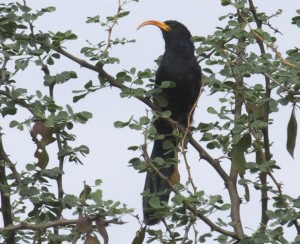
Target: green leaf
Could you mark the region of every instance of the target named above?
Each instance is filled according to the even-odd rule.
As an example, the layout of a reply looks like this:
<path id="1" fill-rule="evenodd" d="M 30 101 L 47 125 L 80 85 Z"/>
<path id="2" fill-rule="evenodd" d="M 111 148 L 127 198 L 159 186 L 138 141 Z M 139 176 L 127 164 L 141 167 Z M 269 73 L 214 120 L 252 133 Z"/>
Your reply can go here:
<path id="1" fill-rule="evenodd" d="M 119 12 L 118 18 L 121 18 L 126 16 L 129 15 L 130 11 L 125 11 L 120 13 Z"/>
<path id="2" fill-rule="evenodd" d="M 253 128 L 262 129 L 267 127 L 268 125 L 268 123 L 260 120 L 255 120 L 255 121 L 251 123 L 251 125 Z"/>
<path id="3" fill-rule="evenodd" d="M 145 234 L 147 227 L 146 225 L 145 227 L 144 227 L 137 232 L 135 237 L 133 241 L 132 240 L 132 244 L 143 244 L 144 238 L 145 238 Z"/>
<path id="4" fill-rule="evenodd" d="M 47 60 L 47 64 L 52 65 L 54 64 L 54 62 L 52 58 L 53 57 L 49 57 Z"/>
<path id="5" fill-rule="evenodd" d="M 55 116 L 56 120 L 61 121 L 65 121 L 67 119 L 68 115 L 69 114 L 65 111 L 59 111 L 57 115 Z"/>
<path id="6" fill-rule="evenodd" d="M 79 204 L 79 200 L 75 195 L 69 194 L 67 194 L 63 199 L 63 203 L 71 207 L 75 207 L 77 204 L 78 202 Z"/>
<path id="7" fill-rule="evenodd" d="M 11 92 L 11 95 L 12 99 L 15 99 L 26 94 L 27 93 L 27 89 L 19 88 L 15 88 L 17 89 L 13 89 Z"/>
<path id="8" fill-rule="evenodd" d="M 91 113 L 87 111 L 83 111 L 77 114 L 79 119 L 83 121 L 81 122 L 85 122 L 87 121 L 93 117 L 92 113 Z"/>
<path id="9" fill-rule="evenodd" d="M 136 72 L 136 68 L 134 67 L 130 69 L 130 73 L 134 75 Z"/>
<path id="10" fill-rule="evenodd" d="M 28 171 L 32 171 L 36 169 L 36 166 L 33 164 L 28 164 L 27 163 L 26 168 Z"/>
<path id="11" fill-rule="evenodd" d="M 100 179 L 96 179 L 95 181 L 95 185 L 98 186 L 100 186 L 102 184 L 102 180 Z"/>
<path id="12" fill-rule="evenodd" d="M 67 122 L 66 125 L 67 129 L 70 130 L 74 127 L 73 123 L 71 122 Z"/>
<path id="13" fill-rule="evenodd" d="M 25 187 L 21 187 L 21 189 L 19 193 L 21 197 L 29 196 L 33 196 L 39 194 L 39 190 L 35 187 L 34 186 L 30 187 L 23 186 Z"/>
<path id="14" fill-rule="evenodd" d="M 72 115 L 73 114 L 73 110 L 71 106 L 67 104 L 66 107 L 69 114 Z"/>
<path id="15" fill-rule="evenodd" d="M 127 148 L 129 149 L 127 150 L 130 150 L 135 151 L 139 149 L 139 147 L 137 146 L 131 146 Z"/>
<path id="16" fill-rule="evenodd" d="M 49 75 L 45 75 L 44 78 L 44 84 L 47 86 L 51 85 L 55 80 L 55 77 Z"/>
<path id="17" fill-rule="evenodd" d="M 97 191 L 91 193 L 90 195 L 92 200 L 97 204 L 101 205 L 102 203 L 102 191 L 99 189 L 95 190 Z"/>
<path id="18" fill-rule="evenodd" d="M 173 82 L 171 81 L 163 81 L 161 85 L 159 86 L 162 88 L 173 88 L 177 85 Z"/>
<path id="19" fill-rule="evenodd" d="M 144 116 L 143 115 L 140 119 L 139 124 L 144 125 L 146 125 L 150 123 L 150 119 L 148 117 Z"/>
<path id="20" fill-rule="evenodd" d="M 145 170 L 146 166 L 144 162 L 140 160 L 142 159 L 136 157 L 134 158 L 132 158 L 129 162 L 130 166 L 131 164 L 133 168 L 137 170 L 141 170 L 141 171 Z"/>
<path id="21" fill-rule="evenodd" d="M 209 107 L 207 110 L 208 113 L 214 114 L 218 114 L 218 113 L 213 107 Z"/>
<path id="22" fill-rule="evenodd" d="M 115 121 L 114 123 L 114 127 L 117 128 L 123 128 L 129 125 L 130 123 L 130 121 L 126 122 L 119 121 Z"/>
<path id="23" fill-rule="evenodd" d="M 90 81 L 85 84 L 84 87 L 86 89 L 90 89 L 88 88 L 92 87 L 93 83 L 91 79 Z"/>
<path id="24" fill-rule="evenodd" d="M 15 61 L 15 65 L 18 69 L 25 70 L 27 67 L 29 62 L 28 58 L 27 60 L 17 60 Z"/>
<path id="25" fill-rule="evenodd" d="M 170 117 L 171 116 L 171 112 L 167 110 L 168 111 L 161 112 L 157 111 L 153 111 L 154 115 L 159 117 L 166 118 Z"/>
<path id="26" fill-rule="evenodd" d="M 15 127 L 19 125 L 19 122 L 14 120 L 10 122 L 9 127 L 11 128 Z"/>
<path id="27" fill-rule="evenodd" d="M 76 96 L 73 97 L 73 102 L 75 103 L 84 98 L 87 94 L 88 93 L 86 93 Z"/>
<path id="28" fill-rule="evenodd" d="M 157 208 L 155 209 L 161 208 L 161 206 L 160 201 L 158 197 L 154 196 L 155 197 L 151 197 L 149 200 L 149 205 L 153 208 Z"/>
<path id="29" fill-rule="evenodd" d="M 42 97 L 42 95 L 41 91 L 37 90 L 36 93 L 37 97 L 40 98 Z"/>
<path id="30" fill-rule="evenodd" d="M 208 238 L 212 237 L 212 234 L 211 233 L 207 233 L 201 236 L 200 237 L 199 239 L 200 243 L 205 243 L 206 242 L 206 238 Z"/>
<path id="31" fill-rule="evenodd" d="M 294 158 L 294 151 L 296 143 L 297 131 L 297 122 L 295 114 L 295 106 L 292 111 L 290 119 L 288 123 L 287 132 L 287 141 L 286 146 L 287 150 L 292 157 Z"/>
<path id="32" fill-rule="evenodd" d="M 222 6 L 226 6 L 231 4 L 231 1 L 229 0 L 221 0 L 221 4 Z"/>
<path id="33" fill-rule="evenodd" d="M 178 205 L 182 204 L 186 199 L 183 195 L 179 194 L 177 194 L 172 198 L 172 202 Z"/>
<path id="34" fill-rule="evenodd" d="M 84 156 L 85 154 L 89 154 L 89 148 L 85 145 L 81 145 L 80 147 L 76 148 L 76 152 L 77 150 Z"/>

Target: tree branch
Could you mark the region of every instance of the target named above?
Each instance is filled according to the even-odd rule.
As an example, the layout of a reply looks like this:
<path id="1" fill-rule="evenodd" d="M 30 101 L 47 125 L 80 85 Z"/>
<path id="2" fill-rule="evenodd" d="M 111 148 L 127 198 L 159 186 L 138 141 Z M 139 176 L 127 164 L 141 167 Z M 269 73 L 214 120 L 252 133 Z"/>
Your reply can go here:
<path id="1" fill-rule="evenodd" d="M 124 85 L 119 81 L 107 73 L 102 67 L 94 65 L 69 53 L 60 47 L 53 49 L 57 52 L 68 58 L 78 64 L 82 67 L 89 69 L 96 72 L 106 80 L 113 87 L 119 88 L 121 90 L 129 88 Z M 220 165 L 218 160 L 215 159 L 210 156 L 203 147 L 201 147 L 199 143 L 191 136 L 189 139 L 189 143 L 198 151 L 201 158 L 205 160 L 214 168 L 224 181 L 224 182 L 228 182 L 228 175 Z M 152 102 L 149 98 L 145 97 L 134 97 L 141 101 L 153 110 L 160 111 L 160 108 Z M 186 129 L 184 128 L 175 121 L 170 118 L 164 118 L 173 128 L 177 128 L 183 135 L 186 133 Z"/>
<path id="2" fill-rule="evenodd" d="M 261 188 L 261 230 L 265 231 L 269 218 L 267 215 L 269 196 L 268 198 L 267 181 L 267 175 L 265 172 L 261 172 L 259 175 L 262 187 Z M 264 102 L 264 112 L 263 119 L 264 117 L 264 122 L 269 123 L 269 114 L 270 110 L 269 99 L 271 96 L 270 80 L 270 76 L 264 73 L 265 79 L 265 87 L 266 91 L 265 98 L 266 102 Z M 265 154 L 260 150 L 264 157 L 264 162 L 269 161 L 271 157 L 269 138 L 269 128 L 267 127 L 262 129 L 264 139 L 263 144 L 264 142 L 264 146 Z M 257 28 L 261 30 L 262 28 L 262 22 L 259 18 L 255 8 L 252 0 L 249 0 L 249 9 L 253 16 L 256 23 Z M 257 35 L 257 43 L 260 49 L 261 55 L 266 53 L 264 44 L 264 40 Z M 251 27 L 249 23 L 247 23 L 251 31 L 255 34 Z M 244 17 L 242 21 L 245 21 Z"/>
<path id="3" fill-rule="evenodd" d="M 41 222 L 37 224 L 32 224 L 25 222 L 20 222 L 20 224 L 14 225 L 9 225 L 3 228 L 0 228 L 0 234 L 9 231 L 15 232 L 21 230 L 25 230 L 42 231 L 46 229 L 61 226 L 75 225 L 77 223 L 78 219 L 60 219 L 55 221 L 49 222 Z M 118 219 L 113 219 L 111 220 L 104 221 L 105 226 L 106 225 L 110 224 L 114 224 L 121 225 L 126 223 Z M 92 221 L 96 220 L 99 216 L 95 216 L 91 217 Z"/>
<path id="4" fill-rule="evenodd" d="M 4 149 L 2 137 L 2 134 L 0 130 L 0 159 L 4 161 L 8 166 L 12 172 L 14 176 L 16 181 L 19 186 L 22 185 L 22 181 L 20 176 L 16 169 L 15 165 L 10 159 L 6 153 Z"/>
<path id="5" fill-rule="evenodd" d="M 6 155 L 1 149 L 0 154 L 0 185 L 1 205 L 1 214 L 2 212 L 4 226 L 8 226 L 12 224 L 13 224 L 13 217 L 11 201 L 10 195 L 10 187 L 7 182 L 7 179 L 5 167 L 5 161 L 3 156 Z M 15 235 L 13 232 L 9 232 L 4 238 L 7 244 L 8 243 L 15 243 Z M 2 136 L 2 134 L 0 134 L 0 139 Z M 2 139 L 1 141 L 1 148 L 2 146 Z"/>
<path id="6" fill-rule="evenodd" d="M 26 101 L 22 99 L 18 99 L 12 98 L 12 97 L 9 92 L 10 91 L 6 91 L 0 90 L 0 95 L 1 95 L 5 96 L 9 98 L 16 104 L 24 108 L 25 108 L 34 115 L 33 111 L 33 107 L 29 104 L 25 102 Z"/>

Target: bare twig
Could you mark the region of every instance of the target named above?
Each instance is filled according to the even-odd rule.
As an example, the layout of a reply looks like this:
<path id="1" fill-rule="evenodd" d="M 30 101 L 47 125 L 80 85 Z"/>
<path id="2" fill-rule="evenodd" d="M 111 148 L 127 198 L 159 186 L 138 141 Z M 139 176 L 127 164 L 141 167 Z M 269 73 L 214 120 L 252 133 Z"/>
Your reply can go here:
<path id="1" fill-rule="evenodd" d="M 195 195 L 197 188 L 195 184 L 194 183 L 191 173 L 190 166 L 187 159 L 185 147 L 186 141 L 186 139 L 188 135 L 190 130 L 190 126 L 191 120 L 193 114 L 203 91 L 203 85 L 200 90 L 199 94 L 193 106 L 188 114 L 187 127 L 185 132 L 180 143 L 181 145 L 182 152 L 188 175 L 188 178 L 192 186 Z"/>
<path id="2" fill-rule="evenodd" d="M 196 100 L 188 114 L 187 127 L 186 132 L 185 132 L 181 143 L 184 145 L 186 142 L 186 137 L 187 137 L 189 133 L 190 123 L 191 125 L 192 116 L 194 112 L 196 107 L 197 107 L 198 102 L 204 89 L 203 90 L 203 85 L 200 90 L 199 94 Z"/>
<path id="3" fill-rule="evenodd" d="M 191 220 L 186 226 L 185 229 L 184 235 L 182 239 L 181 244 L 185 244 L 188 239 L 188 235 L 191 228 L 195 223 L 196 222 Z"/>
<path id="4" fill-rule="evenodd" d="M 121 0 L 118 0 L 118 5 L 117 12 L 115 16 L 113 22 L 112 20 L 112 25 L 107 29 L 108 33 L 107 41 L 106 46 L 104 50 L 104 52 L 108 50 L 111 46 L 111 36 L 113 29 L 117 23 L 119 16 L 122 10 L 121 5 Z"/>
<path id="5" fill-rule="evenodd" d="M 170 237 L 172 241 L 172 244 L 176 244 L 176 239 L 175 241 L 174 235 L 172 231 L 169 227 L 165 219 L 162 219 L 162 221 L 166 229 L 169 234 Z"/>

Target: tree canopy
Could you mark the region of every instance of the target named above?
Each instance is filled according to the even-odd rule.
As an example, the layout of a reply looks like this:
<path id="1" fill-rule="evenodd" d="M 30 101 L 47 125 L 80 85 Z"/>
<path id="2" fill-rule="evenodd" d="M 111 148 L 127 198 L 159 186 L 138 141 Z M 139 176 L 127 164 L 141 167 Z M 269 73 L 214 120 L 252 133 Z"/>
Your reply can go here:
<path id="1" fill-rule="evenodd" d="M 170 118 L 170 112 L 162 110 L 152 99 L 174 83 L 165 80 L 160 86 L 154 86 L 156 67 L 139 68 L 139 53 L 130 52 L 130 45 L 135 45 L 135 39 L 129 36 L 114 36 L 113 32 L 117 26 L 126 23 L 131 4 L 141 4 L 130 0 L 118 1 L 114 14 L 105 16 L 86 16 L 86 28 L 93 28 L 102 34 L 97 40 L 87 40 L 84 45 L 75 47 L 78 37 L 73 28 L 57 31 L 40 29 L 38 23 L 41 18 L 47 18 L 51 24 L 51 16 L 57 9 L 51 6 L 35 9 L 32 2 L 9 1 L 0 4 L 0 100 L 1 125 L 0 138 L 0 179 L 1 213 L 0 240 L 6 243 L 100 243 L 108 243 L 109 235 L 117 235 L 118 227 L 135 224 L 137 228 L 131 235 L 132 243 L 202 243 L 206 242 L 233 243 L 296 243 L 300 241 L 300 195 L 287 193 L 283 178 L 279 176 L 284 167 L 289 167 L 283 160 L 289 161 L 296 153 L 297 129 L 297 119 L 300 77 L 300 49 L 296 46 L 287 47 L 285 52 L 276 42 L 282 31 L 272 24 L 274 18 L 281 18 L 282 10 L 269 14 L 261 11 L 253 0 L 221 0 L 220 5 L 227 13 L 219 17 L 220 23 L 208 36 L 201 36 L 201 31 L 196 32 L 192 38 L 196 48 L 195 52 L 204 76 L 204 89 L 200 95 L 198 105 L 201 110 L 202 100 L 213 101 L 194 123 L 185 128 Z M 160 202 L 157 197 L 151 197 L 149 202 L 165 219 L 159 226 L 146 227 L 136 206 L 127 205 L 118 199 L 111 200 L 105 197 L 105 182 L 88 174 L 80 189 L 65 190 L 67 182 L 76 181 L 76 174 L 80 174 L 92 153 L 89 143 L 96 142 L 97 147 L 117 154 L 128 147 L 131 158 L 128 163 L 130 171 L 139 177 L 148 170 L 156 171 L 168 163 L 160 158 L 151 161 L 148 155 L 153 141 L 162 139 L 153 126 L 153 121 L 159 117 L 174 127 L 173 133 L 180 142 L 180 166 L 186 177 L 178 184 L 169 186 L 173 193 L 169 205 Z M 108 144 L 105 137 L 99 139 L 92 124 L 106 131 L 101 117 L 94 117 L 92 112 L 98 105 L 90 97 L 99 97 L 103 89 L 111 96 L 102 101 L 102 107 L 109 111 L 117 99 L 128 104 L 135 103 L 142 107 L 144 112 L 140 115 L 128 108 L 132 116 L 126 120 L 117 114 L 113 124 L 119 136 L 128 128 L 137 136 L 132 145 L 120 149 Z M 294 16 L 290 16 L 290 25 L 296 28 L 291 38 L 299 38 L 300 10 L 295 10 Z M 114 49 L 125 49 L 137 65 L 128 68 Z M 209 175 L 215 185 L 215 191 L 198 177 L 208 165 L 211 169 Z M 276 121 L 282 121 L 282 117 L 289 117 L 280 124 L 286 138 L 279 138 L 273 128 Z M 5 139 L 17 131 L 26 136 L 20 138 L 14 137 L 15 145 L 23 145 L 7 153 L 14 143 Z M 116 184 L 129 188 L 133 181 L 123 182 L 118 181 L 119 174 L 127 174 L 121 170 L 110 176 L 115 178 Z M 98 158 L 95 171 L 101 171 L 103 159 Z M 30 153 L 30 158 L 21 156 L 28 147 L 34 148 Z M 89 139 L 83 143 L 78 135 L 83 131 Z M 91 78 L 83 81 L 80 74 L 84 70 Z M 249 216 L 256 225 L 249 230 Z M 117 187 L 109 185 L 106 190 L 116 191 Z M 123 165 L 127 162 L 108 162 L 115 165 Z M 135 195 L 141 205 L 140 191 Z M 19 161 L 15 161 L 13 154 L 20 155 Z M 100 115 L 104 117 L 111 115 L 103 111 Z M 288 152 L 283 159 L 278 157 L 284 152 Z M 293 174 L 296 189 L 298 179 Z M 156 65 L 160 63 L 160 57 L 156 57 Z M 108 231 L 114 227 L 114 234 Z M 145 51 L 150 45 L 145 43 Z"/>

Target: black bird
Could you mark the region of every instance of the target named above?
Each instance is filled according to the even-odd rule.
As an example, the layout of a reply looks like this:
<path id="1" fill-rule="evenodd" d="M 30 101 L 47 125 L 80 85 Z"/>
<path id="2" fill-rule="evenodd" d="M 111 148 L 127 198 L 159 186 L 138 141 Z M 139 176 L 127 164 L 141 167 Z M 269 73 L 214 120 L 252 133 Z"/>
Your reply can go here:
<path id="1" fill-rule="evenodd" d="M 191 34 L 187 28 L 182 24 L 176 21 L 170 20 L 163 22 L 152 20 L 141 23 L 138 29 L 146 25 L 154 25 L 160 28 L 165 42 L 165 50 L 159 67 L 157 71 L 155 83 L 158 87 L 164 81 L 171 81 L 175 83 L 176 87 L 164 89 L 161 94 L 168 102 L 167 106 L 162 108 L 163 111 L 170 111 L 172 119 L 185 127 L 188 127 L 188 114 L 191 113 L 190 121 L 192 119 L 193 111 L 191 111 L 198 98 L 201 86 L 201 78 L 202 76 L 201 69 L 194 55 L 194 46 L 191 40 Z M 160 157 L 164 159 L 176 159 L 177 156 L 175 150 L 178 144 L 177 139 L 172 135 L 173 127 L 161 118 L 153 122 L 159 135 L 165 135 L 164 140 L 155 140 L 151 156 L 151 160 Z M 168 203 L 170 192 L 167 182 L 157 175 L 152 172 L 147 172 L 144 191 L 156 194 L 162 202 Z M 158 214 L 156 209 L 152 208 L 149 203 L 149 197 L 143 196 L 144 222 L 148 225 L 153 225 L 158 223 L 162 217 Z M 172 184 L 179 183 L 180 177 L 176 162 L 166 167 L 161 168 L 160 172 L 167 177 Z M 175 148 L 171 151 L 163 147 L 163 142 L 167 140 L 172 143 Z"/>

